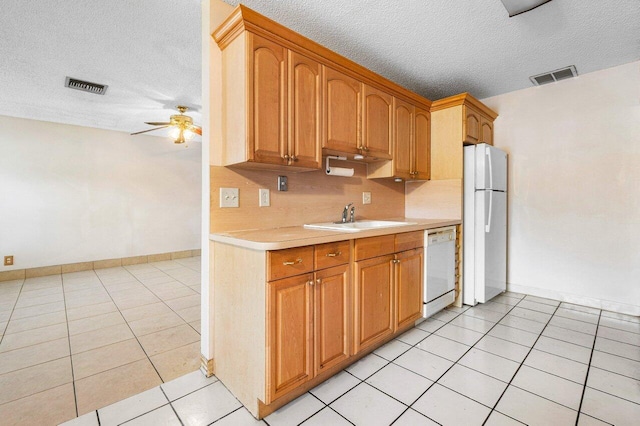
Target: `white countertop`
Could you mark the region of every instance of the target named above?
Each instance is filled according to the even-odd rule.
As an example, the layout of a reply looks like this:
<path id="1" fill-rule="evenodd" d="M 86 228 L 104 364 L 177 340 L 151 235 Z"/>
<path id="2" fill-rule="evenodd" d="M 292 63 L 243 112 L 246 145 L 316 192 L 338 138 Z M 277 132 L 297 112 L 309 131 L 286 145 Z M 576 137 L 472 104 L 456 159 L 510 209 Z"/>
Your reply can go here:
<path id="1" fill-rule="evenodd" d="M 401 221 L 411 223 L 407 225 L 350 232 L 329 230 L 309 229 L 302 226 L 296 226 L 268 229 L 259 229 L 235 231 L 224 233 L 210 234 L 210 240 L 231 245 L 257 250 L 277 250 L 303 246 L 370 237 L 431 229 L 460 224 L 462 220 L 456 219 L 428 219 L 406 218 L 392 218 L 387 220 Z"/>

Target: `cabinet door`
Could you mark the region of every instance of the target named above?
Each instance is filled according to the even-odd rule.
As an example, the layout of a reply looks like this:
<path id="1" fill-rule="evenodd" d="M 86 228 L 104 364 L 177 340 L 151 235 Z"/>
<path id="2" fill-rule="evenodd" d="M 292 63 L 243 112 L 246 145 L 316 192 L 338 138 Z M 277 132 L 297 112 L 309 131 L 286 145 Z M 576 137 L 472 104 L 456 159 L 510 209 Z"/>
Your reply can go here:
<path id="1" fill-rule="evenodd" d="M 464 117 L 465 117 L 463 125 L 464 142 L 472 144 L 476 144 L 479 143 L 480 137 L 480 124 L 481 116 L 477 111 L 470 107 L 465 105 L 463 109 L 464 111 Z"/>
<path id="2" fill-rule="evenodd" d="M 396 299 L 396 327 L 400 328 L 406 325 L 411 324 L 422 316 L 423 300 L 423 249 L 420 248 L 403 252 L 396 254 L 395 271 Z"/>
<path id="3" fill-rule="evenodd" d="M 413 128 L 414 118 L 414 106 L 398 99 L 394 99 L 394 163 L 395 165 L 394 176 L 409 179 L 413 178 L 413 148 L 414 132 Z"/>
<path id="4" fill-rule="evenodd" d="M 431 129 L 430 114 L 428 111 L 417 108 L 415 108 L 414 143 L 414 147 L 413 152 L 414 156 L 414 179 L 426 180 L 430 179 L 430 158 L 431 146 L 430 141 Z"/>
<path id="5" fill-rule="evenodd" d="M 393 97 L 384 92 L 366 85 L 364 85 L 363 95 L 364 103 L 363 128 L 363 142 L 360 148 L 362 154 L 370 157 L 382 159 L 392 159 L 392 141 Z"/>
<path id="6" fill-rule="evenodd" d="M 314 336 L 315 370 L 317 374 L 339 363 L 349 357 L 349 310 L 350 300 L 349 291 L 348 264 L 316 272 L 314 301 L 315 307 L 314 314 Z"/>
<path id="7" fill-rule="evenodd" d="M 268 360 L 269 364 L 267 372 L 269 396 L 268 400 L 273 400 L 303 383 L 313 376 L 312 333 L 312 304 L 313 274 L 306 274 L 268 283 Z"/>
<path id="8" fill-rule="evenodd" d="M 249 104 L 248 109 L 249 135 L 248 158 L 259 163 L 288 164 L 284 157 L 286 150 L 286 95 L 287 51 L 284 47 L 255 35 L 249 34 L 249 46 L 250 57 L 248 63 L 248 88 Z"/>
<path id="9" fill-rule="evenodd" d="M 355 267 L 355 281 L 354 354 L 375 344 L 383 339 L 394 331 L 393 294 L 393 270 L 392 266 L 393 254 L 356 262 Z"/>
<path id="10" fill-rule="evenodd" d="M 480 142 L 490 144 L 488 145 L 493 145 L 493 121 L 483 116 L 481 117 L 480 132 Z"/>
<path id="11" fill-rule="evenodd" d="M 325 97 L 324 120 L 325 139 L 322 147 L 331 150 L 348 153 L 358 153 L 358 148 L 361 144 L 360 125 L 362 107 L 361 103 L 362 85 L 359 81 L 328 67 L 324 67 L 324 93 Z"/>
<path id="12" fill-rule="evenodd" d="M 321 168 L 321 124 L 322 120 L 321 111 L 322 93 L 321 64 L 293 51 L 289 51 L 289 141 L 288 154 L 291 158 L 291 164 L 300 167 Z"/>

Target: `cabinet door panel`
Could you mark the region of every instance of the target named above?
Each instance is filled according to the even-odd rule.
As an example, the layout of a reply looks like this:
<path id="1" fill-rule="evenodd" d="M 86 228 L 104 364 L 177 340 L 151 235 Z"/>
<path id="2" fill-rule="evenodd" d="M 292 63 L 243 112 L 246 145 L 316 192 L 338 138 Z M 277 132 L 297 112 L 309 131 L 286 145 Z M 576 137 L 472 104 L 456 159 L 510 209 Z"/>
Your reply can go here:
<path id="1" fill-rule="evenodd" d="M 417 108 L 415 109 L 414 144 L 413 152 L 415 156 L 414 159 L 415 171 L 414 179 L 430 179 L 430 158 L 431 146 L 430 142 L 431 138 L 431 128 L 430 115 L 428 111 Z"/>
<path id="2" fill-rule="evenodd" d="M 361 142 L 360 131 L 362 86 L 360 82 L 328 67 L 324 67 L 324 92 L 325 98 L 324 119 L 325 139 L 322 147 L 337 151 L 349 153 L 357 153 Z"/>
<path id="3" fill-rule="evenodd" d="M 310 282 L 314 279 L 312 274 L 306 274 L 269 283 L 268 317 L 269 345 L 268 349 L 269 365 L 268 373 L 269 381 L 270 401 L 301 384 L 313 376 L 311 344 L 312 340 L 312 295 Z"/>
<path id="4" fill-rule="evenodd" d="M 249 97 L 251 106 L 249 110 L 249 157 L 258 162 L 278 164 L 287 164 L 283 157 L 286 152 L 286 65 L 287 57 L 285 48 L 255 35 L 251 35 L 250 50 L 251 54 L 249 80 Z"/>
<path id="5" fill-rule="evenodd" d="M 315 293 L 314 297 L 315 301 L 314 331 L 315 343 L 315 357 L 316 374 L 344 360 L 349 357 L 349 308 L 350 300 L 349 293 L 348 264 L 324 270 L 316 273 Z"/>
<path id="6" fill-rule="evenodd" d="M 480 114 L 476 111 L 468 106 L 464 106 L 465 115 L 464 126 L 464 142 L 472 144 L 477 144 L 480 139 Z"/>
<path id="7" fill-rule="evenodd" d="M 422 316 L 423 298 L 423 248 L 397 253 L 396 258 L 399 263 L 396 263 L 396 302 L 397 310 L 396 321 L 397 329 L 414 322 Z"/>
<path id="8" fill-rule="evenodd" d="M 394 147 L 395 176 L 407 179 L 411 179 L 413 170 L 413 147 L 414 131 L 413 127 L 414 115 L 414 106 L 395 98 L 394 103 L 394 135 L 395 149 Z"/>
<path id="9" fill-rule="evenodd" d="M 288 154 L 293 157 L 292 165 L 300 167 L 321 168 L 321 124 L 322 120 L 321 111 L 322 92 L 321 65 L 317 62 L 290 50 L 289 55 L 289 145 Z"/>
<path id="10" fill-rule="evenodd" d="M 481 121 L 480 130 L 481 133 L 480 138 L 480 142 L 486 143 L 493 146 L 493 121 L 489 120 L 484 117 L 481 117 Z"/>
<path id="11" fill-rule="evenodd" d="M 363 152 L 366 156 L 383 159 L 391 159 L 392 147 L 392 122 L 393 112 L 392 107 L 393 97 L 386 93 L 365 85 L 364 90 L 363 142 Z"/>
<path id="12" fill-rule="evenodd" d="M 389 255 L 356 262 L 355 311 L 355 322 L 354 326 L 355 338 L 354 354 L 378 342 L 394 331 L 393 299 L 393 270 L 392 265 L 393 255 Z"/>

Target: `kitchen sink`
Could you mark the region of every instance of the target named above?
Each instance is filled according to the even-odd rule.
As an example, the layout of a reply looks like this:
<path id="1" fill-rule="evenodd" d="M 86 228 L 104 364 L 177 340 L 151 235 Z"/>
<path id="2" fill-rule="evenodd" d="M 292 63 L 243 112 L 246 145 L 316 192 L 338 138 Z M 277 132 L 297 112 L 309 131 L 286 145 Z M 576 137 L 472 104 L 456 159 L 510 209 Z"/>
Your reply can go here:
<path id="1" fill-rule="evenodd" d="M 416 224 L 413 222 L 389 221 L 383 220 L 358 220 L 354 222 L 339 223 L 329 222 L 310 224 L 305 224 L 304 228 L 312 229 L 331 230 L 349 232 L 356 232 L 374 229 L 412 225 Z"/>

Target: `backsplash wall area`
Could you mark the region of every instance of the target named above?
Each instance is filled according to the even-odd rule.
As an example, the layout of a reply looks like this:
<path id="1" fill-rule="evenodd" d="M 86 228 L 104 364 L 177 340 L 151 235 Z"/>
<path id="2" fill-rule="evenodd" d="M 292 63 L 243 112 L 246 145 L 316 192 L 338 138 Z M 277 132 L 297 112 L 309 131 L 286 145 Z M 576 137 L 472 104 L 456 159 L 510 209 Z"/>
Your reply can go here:
<path id="1" fill-rule="evenodd" d="M 237 169 L 211 165 L 211 221 L 210 228 L 212 233 L 248 229 L 260 229 L 302 225 L 306 223 L 334 221 L 339 220 L 342 210 L 346 204 L 353 203 L 356 208 L 356 219 L 384 219 L 403 217 L 405 213 L 404 194 L 404 183 L 386 179 L 366 179 L 366 163 L 346 162 L 341 167 L 354 167 L 354 177 L 327 176 L 323 170 L 300 173 Z M 219 208 L 220 187 L 227 188 L 238 188 L 240 200 L 238 208 Z M 270 207 L 259 207 L 259 198 L 258 191 L 262 187 L 270 190 Z M 288 192 L 277 192 L 277 175 L 284 175 L 288 177 Z M 362 191 L 372 192 L 372 204 L 362 205 Z"/>

